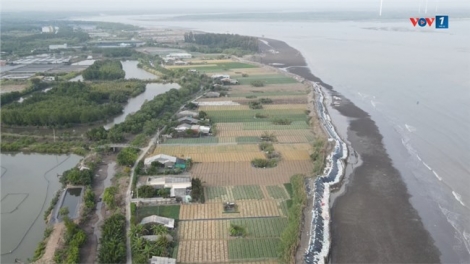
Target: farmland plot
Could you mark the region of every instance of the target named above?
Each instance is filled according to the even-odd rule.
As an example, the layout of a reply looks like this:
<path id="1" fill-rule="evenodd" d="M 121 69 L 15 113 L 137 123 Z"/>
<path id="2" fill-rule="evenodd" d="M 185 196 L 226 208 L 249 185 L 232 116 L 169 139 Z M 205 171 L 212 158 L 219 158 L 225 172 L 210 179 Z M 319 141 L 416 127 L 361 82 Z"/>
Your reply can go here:
<path id="1" fill-rule="evenodd" d="M 288 219 L 284 217 L 275 217 L 271 218 L 258 218 L 240 219 L 236 219 L 230 220 L 230 224 L 233 224 L 241 226 L 245 228 L 247 232 L 247 238 L 268 238 L 266 237 L 274 238 L 279 237 L 287 225 Z"/>
<path id="2" fill-rule="evenodd" d="M 284 215 L 278 204 L 275 200 L 243 200 L 241 201 L 237 201 L 238 213 L 224 213 L 223 207 L 223 203 L 190 204 L 185 204 L 181 205 L 180 215 L 179 216 L 181 220 L 213 219 L 228 218 L 252 217 L 280 216 Z"/>
<path id="3" fill-rule="evenodd" d="M 252 81 L 258 80 L 262 81 L 266 84 L 283 84 L 298 83 L 297 80 L 293 79 L 293 78 L 278 74 L 275 75 L 271 74 L 269 75 L 259 75 L 246 77 L 238 79 L 239 83 L 243 85 L 247 85 L 251 84 Z"/>
<path id="4" fill-rule="evenodd" d="M 274 96 L 290 96 L 288 95 L 295 96 L 299 96 L 301 95 L 306 96 L 306 92 L 304 91 L 285 91 L 277 92 L 273 91 L 259 92 L 250 92 L 246 93 L 234 91 L 229 91 L 229 97 L 242 97 L 253 96 L 262 97 L 267 96 L 265 97 Z"/>
<path id="5" fill-rule="evenodd" d="M 270 197 L 274 199 L 287 199 L 289 198 L 287 193 L 285 189 L 282 185 L 275 185 L 273 186 L 266 186 L 266 188 L 268 192 Z"/>
<path id="6" fill-rule="evenodd" d="M 211 262 L 215 263 L 228 262 L 228 244 L 227 240 L 181 240 L 179 243 L 177 259 L 178 263 L 182 263 L 186 262 L 191 263 L 204 263 Z"/>
<path id="7" fill-rule="evenodd" d="M 249 106 L 247 105 L 207 105 L 205 106 L 201 106 L 197 109 L 200 111 L 226 111 L 233 110 L 231 111 L 242 110 L 250 110 Z"/>
<path id="8" fill-rule="evenodd" d="M 262 169 L 252 167 L 250 162 L 235 162 L 213 163 L 198 163 L 193 165 L 192 172 L 193 177 L 199 177 L 201 180 L 206 182 L 205 186 L 217 186 L 240 185 L 263 185 L 282 184 L 288 182 L 291 176 L 295 174 L 310 174 L 313 168 L 312 162 L 307 160 L 303 161 L 287 161 L 283 160 L 279 162 L 278 167 Z"/>
<path id="9" fill-rule="evenodd" d="M 261 114 L 269 117 L 262 120 L 265 121 L 270 121 L 275 118 L 286 118 L 292 121 L 305 121 L 306 117 L 305 112 L 299 109 L 283 110 L 276 109 L 270 110 L 259 109 L 261 110 L 248 110 L 226 111 L 207 111 L 209 118 L 213 121 L 217 123 L 228 122 L 260 122 L 259 118 L 255 118 L 255 114 Z"/>
<path id="10" fill-rule="evenodd" d="M 162 145 L 158 146 L 154 152 L 154 154 L 158 154 L 162 153 L 170 155 L 180 155 L 201 154 L 220 153 L 255 152 L 259 150 L 257 145 L 253 144 L 254 145 L 222 145 L 190 146 L 192 145 L 186 146 L 168 146 Z"/>
<path id="11" fill-rule="evenodd" d="M 263 92 L 268 91 L 279 92 L 300 91 L 305 91 L 309 90 L 304 84 L 298 83 L 294 83 L 290 84 L 271 84 L 267 86 L 259 87 L 255 87 L 249 84 L 250 85 L 234 85 L 230 86 L 231 90 L 231 91 L 244 92 Z"/>
<path id="12" fill-rule="evenodd" d="M 204 162 L 202 163 L 211 162 L 237 162 L 250 161 L 257 158 L 262 159 L 266 157 L 263 152 L 258 151 L 256 152 L 242 152 L 220 153 L 203 153 L 205 154 L 199 153 L 187 154 L 186 158 L 190 156 L 194 163 L 195 162 Z"/>
<path id="13" fill-rule="evenodd" d="M 205 187 L 206 203 L 211 202 L 221 202 L 232 201 L 234 200 L 231 188 L 229 187 L 209 186 L 211 187 Z"/>
<path id="14" fill-rule="evenodd" d="M 294 136 L 303 136 L 303 141 L 299 142 L 304 142 L 308 136 L 313 138 L 313 134 L 310 130 L 304 129 L 299 129 L 295 130 L 293 129 L 291 130 L 251 130 L 233 131 L 227 130 L 223 131 L 219 131 L 217 135 L 219 138 L 222 137 L 261 137 L 265 131 L 269 133 L 273 133 L 277 138 L 280 143 L 280 137 L 285 136 L 291 137 Z M 298 142 L 296 141 L 282 141 L 285 142 Z M 290 139 L 295 139 L 294 137 Z M 296 139 L 300 140 L 299 138 Z"/>
<path id="15" fill-rule="evenodd" d="M 201 138 L 175 138 L 169 139 L 162 143 L 163 144 L 213 144 L 218 143 L 218 138 L 216 137 L 203 137 Z"/>
<path id="16" fill-rule="evenodd" d="M 277 258 L 278 251 L 277 251 L 280 240 L 278 239 L 269 239 L 263 238 L 261 239 L 234 239 L 228 241 L 228 256 L 230 260 L 250 259 L 269 258 Z"/>
<path id="17" fill-rule="evenodd" d="M 229 238 L 229 234 L 230 220 L 202 220 L 200 221 L 183 221 L 179 222 L 178 232 L 178 236 L 180 240 L 210 240 L 227 239 Z"/>
<path id="18" fill-rule="evenodd" d="M 276 125 L 271 122 L 262 122 L 261 120 L 265 120 L 266 119 L 261 119 L 260 118 L 260 122 L 257 122 L 243 123 L 243 130 L 295 130 L 304 129 L 308 129 L 311 127 L 304 121 L 295 121 L 293 122 L 289 125 Z"/>
<path id="19" fill-rule="evenodd" d="M 250 199 L 263 199 L 264 197 L 260 187 L 256 185 L 239 185 L 241 186 L 236 186 L 232 188 L 232 190 L 233 196 L 235 200 Z"/>

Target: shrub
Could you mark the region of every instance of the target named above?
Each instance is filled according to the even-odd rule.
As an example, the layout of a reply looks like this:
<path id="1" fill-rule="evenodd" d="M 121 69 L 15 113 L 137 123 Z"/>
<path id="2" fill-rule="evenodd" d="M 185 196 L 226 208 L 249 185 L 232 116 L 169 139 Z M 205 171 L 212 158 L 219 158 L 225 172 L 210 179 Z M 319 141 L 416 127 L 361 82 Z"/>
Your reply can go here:
<path id="1" fill-rule="evenodd" d="M 264 82 L 260 80 L 253 80 L 252 82 L 251 80 L 251 85 L 255 87 L 262 87 L 264 86 Z"/>
<path id="2" fill-rule="evenodd" d="M 269 104 L 273 103 L 273 100 L 269 98 L 260 98 L 259 101 L 260 103 L 265 104 Z"/>
<path id="3" fill-rule="evenodd" d="M 272 122 L 273 124 L 278 125 L 289 125 L 293 122 L 292 121 L 286 118 L 275 118 Z"/>
<path id="4" fill-rule="evenodd" d="M 203 189 L 202 182 L 199 178 L 192 178 L 191 183 L 192 183 L 191 190 L 191 196 L 193 200 L 193 201 L 197 201 L 203 203 L 204 203 L 204 193 Z"/>
<path id="5" fill-rule="evenodd" d="M 230 236 L 243 237 L 246 235 L 246 229 L 243 227 L 239 225 L 233 224 L 231 222 L 229 230 Z"/>
<path id="6" fill-rule="evenodd" d="M 253 159 L 251 162 L 252 166 L 258 168 L 271 168 L 277 166 L 277 162 L 279 162 L 275 159 L 262 159 L 256 158 L 258 159 Z"/>
<path id="7" fill-rule="evenodd" d="M 276 142 L 277 140 L 277 139 L 274 133 L 270 133 L 266 131 L 261 135 L 261 140 L 264 141 Z"/>
<path id="8" fill-rule="evenodd" d="M 272 143 L 266 142 L 261 142 L 259 145 L 260 150 L 269 152 L 274 151 L 274 147 L 273 147 Z"/>
<path id="9" fill-rule="evenodd" d="M 248 99 L 257 98 L 257 96 L 253 95 L 249 95 L 245 97 Z"/>
<path id="10" fill-rule="evenodd" d="M 270 115 L 260 113 L 256 113 L 255 116 L 255 118 L 268 118 L 269 116 Z"/>
<path id="11" fill-rule="evenodd" d="M 260 102 L 256 102 L 252 101 L 253 102 L 249 102 L 249 108 L 252 109 L 261 109 L 263 108 L 261 103 Z"/>
<path id="12" fill-rule="evenodd" d="M 243 73 L 242 76 L 243 77 L 247 77 L 250 76 L 246 73 Z"/>

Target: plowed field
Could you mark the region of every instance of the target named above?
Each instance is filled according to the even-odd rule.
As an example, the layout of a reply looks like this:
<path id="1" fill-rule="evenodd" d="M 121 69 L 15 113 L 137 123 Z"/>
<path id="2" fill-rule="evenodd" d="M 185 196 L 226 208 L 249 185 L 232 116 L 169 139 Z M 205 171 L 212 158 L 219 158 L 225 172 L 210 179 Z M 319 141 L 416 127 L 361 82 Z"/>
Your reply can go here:
<path id="1" fill-rule="evenodd" d="M 238 213 L 224 213 L 223 204 L 221 203 L 193 204 L 183 204 L 181 207 L 180 216 L 180 220 L 212 219 L 230 218 L 251 217 L 280 216 L 284 215 L 283 211 L 275 200 L 244 200 L 240 201 L 237 201 Z"/>
<path id="2" fill-rule="evenodd" d="M 205 181 L 205 186 L 218 186 L 241 185 L 263 185 L 282 184 L 288 182 L 291 176 L 295 174 L 310 174 L 313 168 L 311 160 L 301 160 L 291 161 L 281 160 L 277 167 L 264 169 L 252 167 L 250 162 L 235 162 L 213 163 L 196 163 L 191 170 L 193 177 L 198 177 L 203 181 Z"/>

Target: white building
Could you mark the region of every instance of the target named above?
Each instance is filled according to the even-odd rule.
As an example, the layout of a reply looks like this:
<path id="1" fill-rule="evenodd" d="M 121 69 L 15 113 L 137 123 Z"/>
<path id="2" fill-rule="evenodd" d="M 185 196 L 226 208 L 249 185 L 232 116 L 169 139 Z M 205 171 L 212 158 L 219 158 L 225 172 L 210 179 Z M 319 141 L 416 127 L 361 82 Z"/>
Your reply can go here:
<path id="1" fill-rule="evenodd" d="M 230 75 L 220 74 L 215 74 L 210 77 L 213 79 L 230 79 Z"/>
<path id="2" fill-rule="evenodd" d="M 67 44 L 63 44 L 61 45 L 49 45 L 49 50 L 56 50 L 63 49 L 67 49 Z"/>
<path id="3" fill-rule="evenodd" d="M 166 56 L 167 58 L 184 59 L 188 59 L 192 58 L 192 55 L 188 53 L 171 53 Z"/>
<path id="4" fill-rule="evenodd" d="M 176 163 L 177 159 L 176 157 L 171 156 L 163 154 L 159 154 L 154 156 L 146 158 L 144 161 L 144 165 L 146 166 L 150 166 L 152 162 L 158 161 L 160 163 L 165 165 L 165 167 L 171 167 Z"/>
<path id="5" fill-rule="evenodd" d="M 174 227 L 175 220 L 170 218 L 163 217 L 155 215 L 150 215 L 152 216 L 144 217 L 142 220 L 140 224 L 145 225 L 143 224 L 151 223 L 155 223 L 160 224 L 168 228 L 169 228 L 173 229 Z"/>
<path id="6" fill-rule="evenodd" d="M 176 259 L 163 257 L 152 256 L 152 257 L 150 260 L 149 258 L 150 264 L 176 264 Z"/>
<path id="7" fill-rule="evenodd" d="M 167 177 L 155 176 L 156 177 L 149 176 L 147 179 L 146 185 L 154 187 L 155 189 L 159 189 L 170 188 L 170 197 L 186 197 L 186 190 L 192 186 L 191 182 L 191 178 L 188 176 L 165 176 Z"/>

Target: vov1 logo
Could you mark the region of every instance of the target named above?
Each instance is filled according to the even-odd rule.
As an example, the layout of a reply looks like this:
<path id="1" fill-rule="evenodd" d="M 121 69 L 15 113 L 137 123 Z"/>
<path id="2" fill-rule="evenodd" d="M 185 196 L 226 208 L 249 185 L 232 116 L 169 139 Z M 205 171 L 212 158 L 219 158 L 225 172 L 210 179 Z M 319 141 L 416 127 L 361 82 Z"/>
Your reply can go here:
<path id="1" fill-rule="evenodd" d="M 421 27 L 425 27 L 426 25 L 430 27 L 431 27 L 434 22 L 436 22 L 435 27 L 437 29 L 441 29 L 448 28 L 449 26 L 449 17 L 447 16 L 438 16 L 434 17 L 430 18 L 410 18 L 410 21 L 415 28 L 417 24 Z"/>

